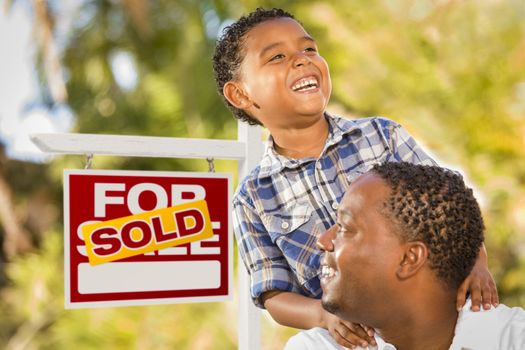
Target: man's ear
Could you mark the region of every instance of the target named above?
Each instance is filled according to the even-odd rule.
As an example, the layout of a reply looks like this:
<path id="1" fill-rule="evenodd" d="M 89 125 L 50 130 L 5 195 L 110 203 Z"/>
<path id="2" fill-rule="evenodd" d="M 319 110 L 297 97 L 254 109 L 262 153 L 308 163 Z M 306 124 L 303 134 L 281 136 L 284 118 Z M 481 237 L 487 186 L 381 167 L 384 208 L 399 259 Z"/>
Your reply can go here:
<path id="1" fill-rule="evenodd" d="M 249 98 L 238 82 L 232 81 L 228 81 L 223 87 L 223 93 L 226 99 L 236 108 L 244 110 L 252 106 L 253 102 Z"/>
<path id="2" fill-rule="evenodd" d="M 405 243 L 405 248 L 403 256 L 401 261 L 396 272 L 397 277 L 402 280 L 408 279 L 413 276 L 424 266 L 428 259 L 428 250 L 426 246 L 423 242 L 417 241 Z"/>

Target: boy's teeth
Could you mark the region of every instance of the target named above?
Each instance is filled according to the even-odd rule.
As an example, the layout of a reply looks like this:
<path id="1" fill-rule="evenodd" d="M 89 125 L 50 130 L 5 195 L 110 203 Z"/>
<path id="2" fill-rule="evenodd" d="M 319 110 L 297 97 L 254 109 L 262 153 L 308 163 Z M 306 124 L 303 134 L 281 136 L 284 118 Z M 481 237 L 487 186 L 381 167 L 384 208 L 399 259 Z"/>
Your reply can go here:
<path id="1" fill-rule="evenodd" d="M 313 78 L 307 78 L 299 80 L 297 83 L 295 83 L 291 90 L 297 91 L 300 90 L 306 90 L 316 88 L 318 84 L 317 79 Z"/>

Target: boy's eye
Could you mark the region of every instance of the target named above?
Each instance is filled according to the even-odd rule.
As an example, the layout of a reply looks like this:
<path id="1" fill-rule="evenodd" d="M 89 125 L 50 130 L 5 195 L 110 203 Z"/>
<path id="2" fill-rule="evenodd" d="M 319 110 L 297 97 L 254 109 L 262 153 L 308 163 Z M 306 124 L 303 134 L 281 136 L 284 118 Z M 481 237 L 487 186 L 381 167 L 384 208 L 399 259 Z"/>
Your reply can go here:
<path id="1" fill-rule="evenodd" d="M 279 54 L 272 56 L 270 59 L 270 61 L 273 61 L 281 59 L 285 57 L 283 54 Z"/>
<path id="2" fill-rule="evenodd" d="M 310 52 L 317 52 L 317 49 L 313 47 L 309 47 L 307 48 L 303 51 Z"/>

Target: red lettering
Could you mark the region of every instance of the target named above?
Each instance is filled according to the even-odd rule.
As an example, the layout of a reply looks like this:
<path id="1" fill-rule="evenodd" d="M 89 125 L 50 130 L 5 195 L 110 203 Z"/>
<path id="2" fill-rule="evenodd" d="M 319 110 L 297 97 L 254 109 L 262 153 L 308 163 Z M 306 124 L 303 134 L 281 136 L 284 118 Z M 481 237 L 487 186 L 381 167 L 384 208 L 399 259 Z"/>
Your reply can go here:
<path id="1" fill-rule="evenodd" d="M 114 235 L 118 235 L 118 231 L 111 227 L 103 227 L 94 231 L 91 236 L 91 239 L 94 245 L 98 245 L 99 247 L 93 249 L 94 253 L 100 256 L 110 255 L 114 254 L 119 251 L 121 247 L 121 243 L 118 237 L 110 237 Z M 106 246 L 109 245 L 109 247 Z"/>
<path id="2" fill-rule="evenodd" d="M 133 221 L 125 224 L 122 228 L 121 234 L 122 238 L 122 242 L 123 242 L 125 246 L 131 249 L 137 249 L 147 245 L 151 241 L 152 237 L 152 233 L 150 228 L 147 222 L 141 221 Z M 131 234 L 134 229 L 137 229 L 141 230 L 141 236 L 142 236 L 140 240 L 136 241 L 132 239 Z"/>
<path id="3" fill-rule="evenodd" d="M 156 240 L 159 243 L 172 240 L 178 238 L 178 233 L 177 231 L 169 232 L 164 232 L 162 224 L 160 217 L 154 217 L 151 219 L 153 226 L 153 228 Z"/>
<path id="4" fill-rule="evenodd" d="M 178 212 L 174 214 L 180 238 L 183 237 L 199 233 L 204 229 L 204 219 L 203 215 L 199 210 L 195 209 L 190 209 Z M 186 217 L 193 217 L 195 221 L 195 225 L 191 228 L 186 227 Z"/>

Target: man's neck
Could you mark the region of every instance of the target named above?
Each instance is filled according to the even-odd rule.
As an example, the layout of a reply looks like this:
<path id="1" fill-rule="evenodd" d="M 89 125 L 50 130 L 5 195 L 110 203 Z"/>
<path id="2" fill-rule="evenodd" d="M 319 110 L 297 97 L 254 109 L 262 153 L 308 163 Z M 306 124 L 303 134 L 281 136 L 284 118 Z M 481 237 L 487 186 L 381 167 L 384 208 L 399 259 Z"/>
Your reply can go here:
<path id="1" fill-rule="evenodd" d="M 298 159 L 310 157 L 319 157 L 324 148 L 328 136 L 329 130 L 328 123 L 326 119 L 323 117 L 318 119 L 310 125 L 306 125 L 302 127 L 291 128 L 281 128 L 270 131 L 274 141 L 275 150 L 280 154 L 288 157 Z"/>
<path id="2" fill-rule="evenodd" d="M 407 307 L 403 314 L 408 316 L 403 319 L 398 319 L 389 326 L 381 329 L 377 329 L 378 334 L 387 342 L 395 346 L 397 350 L 448 350 L 453 341 L 458 314 L 454 301 L 445 304 L 435 300 L 428 300 L 428 303 L 415 303 Z M 417 305 L 425 305 L 425 307 L 417 307 Z"/>

